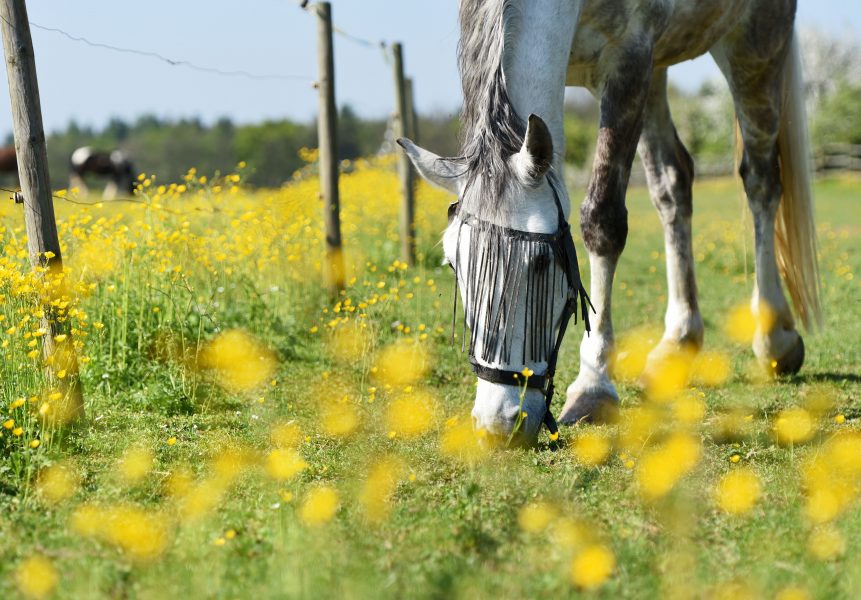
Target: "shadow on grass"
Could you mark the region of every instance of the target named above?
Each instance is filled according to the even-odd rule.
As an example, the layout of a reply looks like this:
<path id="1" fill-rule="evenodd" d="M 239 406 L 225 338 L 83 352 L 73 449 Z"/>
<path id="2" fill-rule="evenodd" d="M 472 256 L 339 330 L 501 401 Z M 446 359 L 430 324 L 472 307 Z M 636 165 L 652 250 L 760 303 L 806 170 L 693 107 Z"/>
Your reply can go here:
<path id="1" fill-rule="evenodd" d="M 827 372 L 823 373 L 813 373 L 794 376 L 790 381 L 802 383 L 824 383 L 822 382 L 839 383 L 846 382 L 857 383 L 861 382 L 861 375 L 850 373 L 840 373 Z"/>

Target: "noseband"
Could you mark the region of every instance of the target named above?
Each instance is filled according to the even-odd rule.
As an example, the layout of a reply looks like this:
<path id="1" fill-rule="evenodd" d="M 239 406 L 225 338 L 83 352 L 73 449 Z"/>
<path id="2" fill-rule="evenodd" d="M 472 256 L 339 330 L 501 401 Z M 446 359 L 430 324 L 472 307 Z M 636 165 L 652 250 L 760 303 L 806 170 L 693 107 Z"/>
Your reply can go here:
<path id="1" fill-rule="evenodd" d="M 497 384 L 520 386 L 540 390 L 545 397 L 546 409 L 543 422 L 554 440 L 559 429 L 550 409 L 554 388 L 554 377 L 560 347 L 571 317 L 577 321 L 578 305 L 587 333 L 590 329 L 588 310 L 591 304 L 581 281 L 575 248 L 569 225 L 564 216 L 559 195 L 552 181 L 548 176 L 558 216 L 557 232 L 550 234 L 523 231 L 497 225 L 465 211 L 459 201 L 449 206 L 449 222 L 460 217 L 454 268 L 456 283 L 452 332 L 454 336 L 459 280 L 461 238 L 464 226 L 469 228 L 469 251 L 464 299 L 464 323 L 462 349 L 465 349 L 465 330 L 468 323 L 471 330 L 469 356 L 473 371 L 478 378 Z M 488 367 L 493 362 L 509 363 L 519 354 L 523 364 L 546 361 L 546 372 L 525 377 L 522 372 Z M 523 322 L 523 339 L 519 348 L 514 344 L 515 324 L 521 290 L 525 290 L 526 313 Z M 554 319 L 557 291 L 564 287 L 565 298 L 558 331 L 554 337 Z M 485 325 L 481 337 L 475 334 L 479 320 Z"/>

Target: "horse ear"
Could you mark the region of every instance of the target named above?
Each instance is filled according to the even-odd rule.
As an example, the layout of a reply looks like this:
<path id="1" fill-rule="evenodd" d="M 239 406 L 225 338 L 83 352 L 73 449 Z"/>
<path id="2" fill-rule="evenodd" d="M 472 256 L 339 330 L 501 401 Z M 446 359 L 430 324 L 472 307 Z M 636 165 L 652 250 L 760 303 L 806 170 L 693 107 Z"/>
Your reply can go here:
<path id="1" fill-rule="evenodd" d="M 462 189 L 463 170 L 455 161 L 441 157 L 418 146 L 406 138 L 400 138 L 396 141 L 404 150 L 421 176 L 431 183 L 455 195 L 459 195 Z"/>
<path id="2" fill-rule="evenodd" d="M 511 158 L 513 170 L 522 181 L 529 185 L 535 185 L 547 172 L 552 164 L 553 156 L 553 144 L 552 137 L 546 124 L 541 118 L 534 114 L 530 114 L 528 121 L 524 142 L 520 151 Z"/>

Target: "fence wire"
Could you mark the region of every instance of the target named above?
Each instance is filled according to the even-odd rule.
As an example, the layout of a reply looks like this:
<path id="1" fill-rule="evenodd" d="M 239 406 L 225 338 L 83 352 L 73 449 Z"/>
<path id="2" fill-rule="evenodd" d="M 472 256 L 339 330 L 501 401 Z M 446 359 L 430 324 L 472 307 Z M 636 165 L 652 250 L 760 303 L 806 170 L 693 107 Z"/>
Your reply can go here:
<path id="1" fill-rule="evenodd" d="M 180 66 L 196 71 L 218 76 L 231 77 L 240 77 L 253 80 L 300 81 L 314 82 L 314 78 L 306 75 L 290 74 L 263 74 L 242 70 L 227 70 L 209 66 L 200 65 L 184 59 L 176 59 L 165 56 L 157 52 L 117 46 L 91 40 L 85 37 L 74 35 L 62 29 L 44 26 L 34 22 L 30 21 L 32 27 L 45 31 L 59 34 L 68 39 L 94 48 L 107 50 L 115 52 L 135 55 L 159 60 L 171 66 Z"/>

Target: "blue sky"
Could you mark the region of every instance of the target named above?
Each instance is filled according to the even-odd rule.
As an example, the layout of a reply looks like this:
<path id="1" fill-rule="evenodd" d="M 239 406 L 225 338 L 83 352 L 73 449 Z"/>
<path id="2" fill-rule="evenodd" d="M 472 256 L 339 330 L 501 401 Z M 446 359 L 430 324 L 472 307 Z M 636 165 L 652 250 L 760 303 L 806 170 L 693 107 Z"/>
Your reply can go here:
<path id="1" fill-rule="evenodd" d="M 32 29 L 45 125 L 49 131 L 64 127 L 71 120 L 100 127 L 112 116 L 133 119 L 144 112 L 166 117 L 200 116 L 207 122 L 225 115 L 240 123 L 287 117 L 307 121 L 317 112 L 317 97 L 308 80 L 261 81 L 214 76 L 140 56 L 116 53 L 71 41 L 58 33 Z M 293 0 L 250 0 L 237 10 L 235 1 L 149 0 L 145 3 L 111 0 L 29 0 L 30 20 L 40 25 L 55 28 L 105 44 L 156 52 L 169 58 L 186 60 L 204 66 L 266 74 L 284 74 L 315 78 L 316 26 L 314 19 L 299 9 Z M 414 76 L 418 111 L 456 112 L 461 98 L 455 63 L 457 33 L 456 0 L 332 0 L 335 25 L 370 40 L 403 41 L 406 70 Z M 361 115 L 385 116 L 393 104 L 392 75 L 379 50 L 358 45 L 340 36 L 336 38 L 337 102 L 351 104 Z M 799 22 L 835 34 L 849 34 L 861 39 L 861 3 L 856 0 L 799 0 Z M 717 72 L 708 56 L 673 68 L 670 76 L 682 87 L 692 89 Z M 11 131 L 7 90 L 0 94 L 0 136 Z"/>

